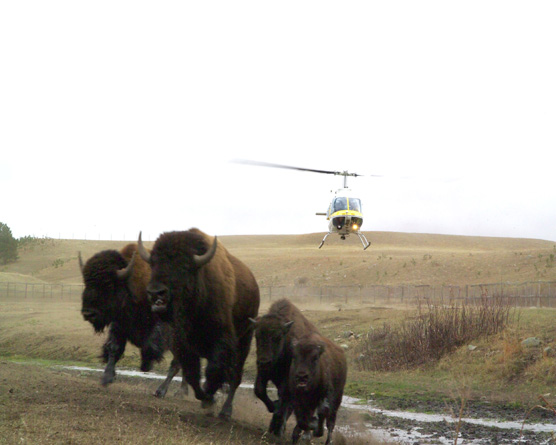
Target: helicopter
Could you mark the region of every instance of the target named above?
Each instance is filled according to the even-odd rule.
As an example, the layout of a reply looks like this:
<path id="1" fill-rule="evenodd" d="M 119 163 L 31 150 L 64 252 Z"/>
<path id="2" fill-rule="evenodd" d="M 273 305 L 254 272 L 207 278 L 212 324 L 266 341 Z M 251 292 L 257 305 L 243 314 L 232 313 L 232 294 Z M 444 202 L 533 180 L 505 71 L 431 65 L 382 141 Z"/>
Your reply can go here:
<path id="1" fill-rule="evenodd" d="M 361 200 L 353 195 L 352 191 L 347 187 L 347 179 L 349 176 L 353 177 L 364 176 L 359 174 L 346 171 L 337 171 L 321 170 L 299 167 L 263 162 L 243 160 L 235 160 L 232 162 L 251 165 L 311 172 L 325 174 L 330 174 L 338 176 L 343 176 L 343 188 L 336 190 L 328 208 L 327 212 L 315 214 L 321 216 L 326 216 L 329 222 L 328 227 L 328 232 L 322 240 L 319 249 L 323 246 L 326 240 L 331 234 L 336 233 L 344 240 L 352 233 L 358 236 L 363 246 L 363 250 L 366 250 L 371 244 L 360 230 L 363 223 L 363 218 Z"/>

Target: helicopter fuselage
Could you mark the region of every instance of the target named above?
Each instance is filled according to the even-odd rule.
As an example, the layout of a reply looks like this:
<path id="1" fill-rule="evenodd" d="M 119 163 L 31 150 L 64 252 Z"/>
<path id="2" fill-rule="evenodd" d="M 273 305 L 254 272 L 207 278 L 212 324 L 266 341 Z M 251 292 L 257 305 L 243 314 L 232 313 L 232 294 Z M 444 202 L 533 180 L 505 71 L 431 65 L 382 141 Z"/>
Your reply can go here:
<path id="1" fill-rule="evenodd" d="M 336 192 L 334 197 L 330 204 L 327 214 L 327 220 L 329 220 L 329 232 L 334 232 L 344 236 L 353 233 L 359 233 L 361 227 L 363 223 L 363 216 L 361 212 L 361 203 L 359 198 L 350 197 L 351 193 L 351 189 L 341 189 Z"/>
<path id="2" fill-rule="evenodd" d="M 339 234 L 342 240 L 353 233 L 357 235 L 361 241 L 365 250 L 371 245 L 360 230 L 363 223 L 363 216 L 361 210 L 361 202 L 359 198 L 352 197 L 351 190 L 347 188 L 343 188 L 336 191 L 335 195 L 330 204 L 327 213 L 321 215 L 326 215 L 329 222 L 329 231 L 325 236 L 320 244 L 319 249 L 323 246 L 325 241 L 330 234 L 335 233 Z"/>

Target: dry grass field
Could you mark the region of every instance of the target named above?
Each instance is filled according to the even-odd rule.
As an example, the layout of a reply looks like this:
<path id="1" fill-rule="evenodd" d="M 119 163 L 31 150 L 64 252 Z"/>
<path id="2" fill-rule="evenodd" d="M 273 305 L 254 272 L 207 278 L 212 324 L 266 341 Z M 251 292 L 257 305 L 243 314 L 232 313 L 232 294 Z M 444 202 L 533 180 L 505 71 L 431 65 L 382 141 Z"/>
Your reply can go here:
<path id="1" fill-rule="evenodd" d="M 80 317 L 80 298 L 15 300 L 0 296 L 0 443 L 200 443 L 204 444 L 273 443 L 264 433 L 269 418 L 251 392 L 241 396 L 231 423 L 223 424 L 202 412 L 196 401 L 173 396 L 172 388 L 164 401 L 150 396 L 158 383 L 141 383 L 121 377 L 107 389 L 98 385 L 99 376 L 66 371 L 56 366 L 72 364 L 100 367 L 98 355 L 105 336 L 94 334 L 92 328 Z M 390 372 L 368 372 L 358 366 L 359 340 L 345 336 L 352 331 L 360 338 L 387 322 L 395 325 L 418 316 L 413 307 L 366 304 L 319 305 L 295 301 L 324 334 L 346 346 L 349 366 L 347 394 L 368 399 L 385 408 L 448 412 L 456 410 L 464 398 L 468 415 L 482 415 L 487 404 L 491 416 L 515 420 L 523 419 L 528 411 L 539 403 L 539 394 L 554 405 L 556 401 L 556 359 L 543 351 L 547 348 L 556 349 L 556 311 L 549 309 L 520 309 L 513 314 L 511 323 L 506 330 L 464 346 L 435 363 L 415 369 Z M 556 280 L 556 270 L 553 266 L 556 243 L 550 241 L 387 233 L 366 233 L 373 246 L 364 252 L 356 238 L 342 241 L 336 238 L 319 250 L 321 234 L 290 236 L 223 236 L 218 239 L 250 267 L 261 285 L 289 285 L 300 283 L 316 286 L 350 284 L 468 284 L 503 281 Z M 128 242 L 68 240 L 42 240 L 20 252 L 18 262 L 0 268 L 0 281 L 81 284 L 81 277 L 77 262 L 77 252 L 81 251 L 85 260 L 100 250 L 123 247 Z M 118 367 L 137 369 L 140 353 L 129 345 Z M 346 438 L 338 434 L 335 443 L 377 443 L 368 436 L 363 439 Z M 245 380 L 252 380 L 255 372 L 253 349 L 246 365 Z M 541 344 L 531 349 L 522 346 L 521 341 L 529 337 L 537 337 Z M 345 412 L 339 421 L 357 425 L 362 419 L 347 418 Z M 154 369 L 164 375 L 170 360 L 166 360 Z M 269 302 L 264 300 L 261 313 L 267 309 Z"/>
<path id="2" fill-rule="evenodd" d="M 500 282 L 550 281 L 556 279 L 556 242 L 530 239 L 476 237 L 380 232 L 365 232 L 372 245 L 368 250 L 363 251 L 358 239 L 353 236 L 343 241 L 338 237 L 329 237 L 324 247 L 317 249 L 323 234 L 291 235 L 223 236 L 219 239 L 229 250 L 251 268 L 261 286 L 302 284 L 310 286 L 355 284 L 359 285 L 376 284 L 470 284 Z M 48 239 L 30 246 L 20 253 L 20 261 L 0 268 L 0 280 L 40 280 L 50 283 L 82 283 L 77 262 L 77 252 L 81 251 L 85 259 L 102 250 L 112 248 L 118 249 L 129 242 L 113 241 L 58 240 Z M 147 241 L 147 247 L 153 244 Z"/>

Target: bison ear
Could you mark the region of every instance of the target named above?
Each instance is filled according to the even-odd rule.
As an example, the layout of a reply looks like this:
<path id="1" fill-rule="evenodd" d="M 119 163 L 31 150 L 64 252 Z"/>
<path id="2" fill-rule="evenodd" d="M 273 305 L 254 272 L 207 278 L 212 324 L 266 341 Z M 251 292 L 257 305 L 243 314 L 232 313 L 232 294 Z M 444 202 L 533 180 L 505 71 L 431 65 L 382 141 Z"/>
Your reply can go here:
<path id="1" fill-rule="evenodd" d="M 287 334 L 290 330 L 294 322 L 293 320 L 283 324 L 284 334 Z"/>
<path id="2" fill-rule="evenodd" d="M 319 357 L 324 353 L 325 349 L 326 348 L 324 343 L 319 343 L 317 344 L 317 348 L 319 356 Z"/>

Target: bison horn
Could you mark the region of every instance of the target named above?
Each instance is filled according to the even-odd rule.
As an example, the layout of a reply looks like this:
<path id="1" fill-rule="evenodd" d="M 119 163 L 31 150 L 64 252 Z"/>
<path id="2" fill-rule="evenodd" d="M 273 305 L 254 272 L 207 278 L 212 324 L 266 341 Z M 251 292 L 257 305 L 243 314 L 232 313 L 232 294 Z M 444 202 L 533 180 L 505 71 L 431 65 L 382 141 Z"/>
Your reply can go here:
<path id="1" fill-rule="evenodd" d="M 150 264 L 150 255 L 149 253 L 144 246 L 142 242 L 142 232 L 139 233 L 138 244 L 138 249 L 137 249 L 141 258 L 146 262 Z"/>
<path id="2" fill-rule="evenodd" d="M 80 269 L 83 276 L 83 272 L 84 266 L 80 250 L 78 253 L 78 260 L 80 268 Z"/>
<path id="3" fill-rule="evenodd" d="M 136 257 L 136 252 L 134 252 L 132 257 L 127 266 L 127 267 L 124 268 L 117 271 L 117 276 L 120 280 L 124 280 L 128 278 L 131 274 L 133 269 Z"/>
<path id="4" fill-rule="evenodd" d="M 216 252 L 217 246 L 217 238 L 215 235 L 214 240 L 212 246 L 208 249 L 206 253 L 202 255 L 194 255 L 194 261 L 197 268 L 200 268 L 207 264 L 207 263 L 211 261 Z"/>

